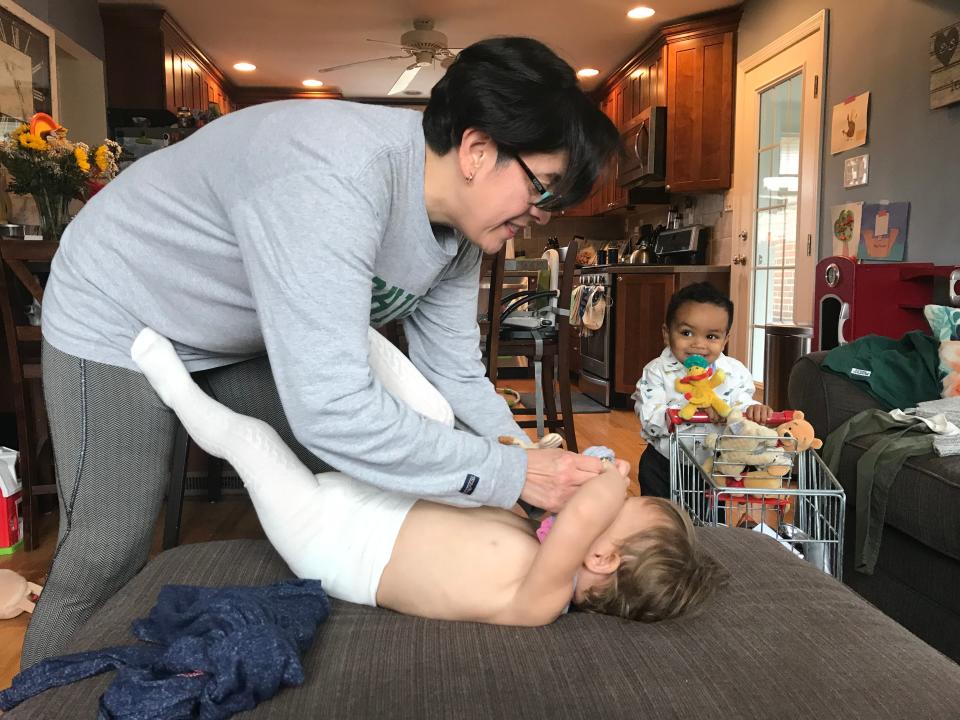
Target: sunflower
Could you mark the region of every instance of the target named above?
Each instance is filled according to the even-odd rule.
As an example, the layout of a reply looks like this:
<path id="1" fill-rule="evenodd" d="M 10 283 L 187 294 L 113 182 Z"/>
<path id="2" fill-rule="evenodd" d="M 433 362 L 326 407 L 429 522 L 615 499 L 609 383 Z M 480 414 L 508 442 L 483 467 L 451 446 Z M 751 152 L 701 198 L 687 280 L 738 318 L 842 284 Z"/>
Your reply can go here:
<path id="1" fill-rule="evenodd" d="M 24 147 L 39 151 L 43 151 L 47 149 L 48 145 L 46 141 L 42 138 L 29 132 L 24 132 L 19 137 L 19 142 Z"/>
<path id="2" fill-rule="evenodd" d="M 85 172 L 89 172 L 91 167 L 89 162 L 87 149 L 79 145 L 74 148 L 74 154 L 78 167 Z"/>
<path id="3" fill-rule="evenodd" d="M 94 157 L 95 164 L 101 172 L 105 172 L 109 165 L 110 157 L 109 148 L 105 145 L 101 145 L 96 149 Z"/>

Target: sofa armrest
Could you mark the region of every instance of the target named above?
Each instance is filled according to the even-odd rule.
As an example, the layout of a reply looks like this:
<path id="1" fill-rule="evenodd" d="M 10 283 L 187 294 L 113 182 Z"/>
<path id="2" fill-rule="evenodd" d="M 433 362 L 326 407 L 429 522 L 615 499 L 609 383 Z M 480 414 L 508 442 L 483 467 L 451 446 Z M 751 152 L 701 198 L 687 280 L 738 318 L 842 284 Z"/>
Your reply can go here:
<path id="1" fill-rule="evenodd" d="M 791 409 L 802 410 L 806 418 L 814 427 L 817 437 L 824 439 L 839 426 L 863 410 L 882 407 L 880 402 L 847 378 L 821 367 L 826 351 L 811 353 L 802 357 L 794 364 L 789 378 L 788 395 Z"/>

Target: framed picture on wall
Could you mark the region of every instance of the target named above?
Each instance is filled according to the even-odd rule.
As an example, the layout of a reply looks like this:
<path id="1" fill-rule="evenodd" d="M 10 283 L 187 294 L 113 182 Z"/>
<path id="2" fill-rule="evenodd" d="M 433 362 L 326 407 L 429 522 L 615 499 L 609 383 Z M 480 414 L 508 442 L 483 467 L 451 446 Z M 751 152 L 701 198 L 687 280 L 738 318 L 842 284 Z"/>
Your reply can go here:
<path id="1" fill-rule="evenodd" d="M 57 118 L 59 112 L 56 82 L 56 55 L 55 32 L 51 27 L 24 10 L 11 0 L 0 0 L 0 132 L 8 132 L 12 125 L 29 119 L 34 113 L 45 112 Z"/>

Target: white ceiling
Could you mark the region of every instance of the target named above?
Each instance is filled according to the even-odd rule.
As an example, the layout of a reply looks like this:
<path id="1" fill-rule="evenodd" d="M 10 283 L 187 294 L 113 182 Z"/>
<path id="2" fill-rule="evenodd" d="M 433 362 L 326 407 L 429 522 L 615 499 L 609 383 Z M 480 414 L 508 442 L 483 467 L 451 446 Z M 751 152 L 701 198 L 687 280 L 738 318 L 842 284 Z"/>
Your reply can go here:
<path id="1" fill-rule="evenodd" d="M 509 2 L 482 0 L 406 0 L 395 2 L 380 0 L 340 0 L 336 2 L 312 0 L 146 0 L 137 4 L 161 5 L 235 85 L 301 88 L 302 79 L 313 77 L 341 88 L 346 97 L 384 97 L 409 60 L 384 60 L 318 75 L 317 68 L 395 54 L 398 49 L 365 40 L 369 38 L 398 43 L 403 32 L 413 29 L 413 19 L 423 17 L 434 19 L 436 28 L 447 35 L 450 47 L 462 47 L 494 35 L 527 35 L 545 42 L 576 68 L 591 66 L 601 71 L 598 79 L 583 82 L 587 91 L 619 65 L 660 26 L 684 17 L 736 4 L 736 0 L 555 0 L 513 0 Z M 434 68 L 424 68 L 409 89 L 427 95 L 443 72 L 438 63 Z M 658 11 L 651 19 L 636 21 L 626 18 L 627 9 L 643 4 Z M 240 73 L 231 67 L 238 61 L 250 61 L 258 67 L 254 73 Z M 130 4 L 130 0 L 99 0 L 101 4 Z"/>

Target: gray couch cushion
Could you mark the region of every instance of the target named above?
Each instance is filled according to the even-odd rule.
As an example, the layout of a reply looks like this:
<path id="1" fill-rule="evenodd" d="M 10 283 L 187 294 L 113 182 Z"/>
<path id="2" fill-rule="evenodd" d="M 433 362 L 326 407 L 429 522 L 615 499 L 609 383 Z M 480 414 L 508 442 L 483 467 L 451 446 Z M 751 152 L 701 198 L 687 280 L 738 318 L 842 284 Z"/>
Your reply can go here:
<path id="1" fill-rule="evenodd" d="M 932 455 L 908 459 L 892 487 L 888 499 L 885 522 L 926 545 L 960 561 L 960 457 L 938 457 Z M 881 407 L 880 403 L 862 389 L 844 377 L 821 368 L 826 352 L 816 352 L 803 357 L 792 368 L 789 385 L 789 396 L 792 407 L 803 410 L 819 436 L 823 439 L 851 417 L 866 409 Z M 846 492 L 850 508 L 856 505 L 856 462 L 882 436 L 878 434 L 859 438 L 848 443 L 843 451 L 838 479 Z"/>
<path id="2" fill-rule="evenodd" d="M 649 625 L 573 612 L 548 627 L 531 629 L 430 621 L 338 601 L 305 659 L 307 681 L 237 718 L 573 718 L 594 717 L 631 719 L 741 717 L 943 718 L 954 716 L 960 704 L 960 668 L 836 582 L 765 537 L 744 530 L 699 529 L 709 550 L 733 573 L 731 583 L 702 616 Z M 163 583 L 264 584 L 288 576 L 289 571 L 264 541 L 227 541 L 179 547 L 158 556 L 81 630 L 70 649 L 74 651 L 130 642 L 129 624 L 148 610 Z M 51 691 L 20 706 L 7 716 L 34 720 L 95 718 L 97 699 L 111 678 L 107 675 Z"/>
<path id="3" fill-rule="evenodd" d="M 930 455 L 907 459 L 889 491 L 884 522 L 922 543 L 956 560 L 960 560 L 960 457 L 938 457 Z M 856 503 L 856 477 L 857 463 L 864 453 L 884 436 L 879 433 L 854 439 L 846 444 L 842 452 L 838 479 L 845 490 L 851 507 Z"/>
<path id="4" fill-rule="evenodd" d="M 814 427 L 819 438 L 825 440 L 828 435 L 850 418 L 866 409 L 883 407 L 879 401 L 857 385 L 841 375 L 820 368 L 827 352 L 814 352 L 800 358 L 791 369 L 788 385 L 789 408 L 803 410 L 806 418 Z"/>

